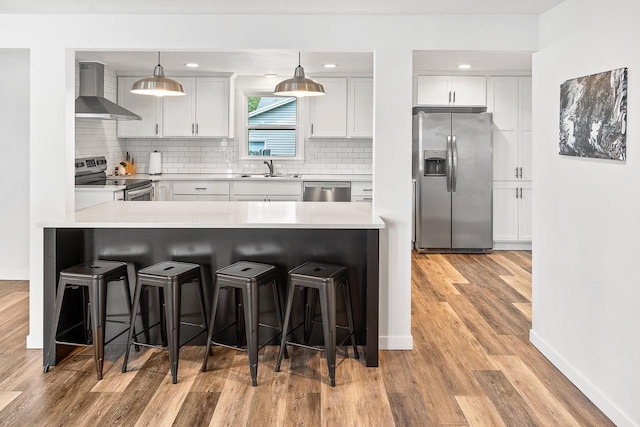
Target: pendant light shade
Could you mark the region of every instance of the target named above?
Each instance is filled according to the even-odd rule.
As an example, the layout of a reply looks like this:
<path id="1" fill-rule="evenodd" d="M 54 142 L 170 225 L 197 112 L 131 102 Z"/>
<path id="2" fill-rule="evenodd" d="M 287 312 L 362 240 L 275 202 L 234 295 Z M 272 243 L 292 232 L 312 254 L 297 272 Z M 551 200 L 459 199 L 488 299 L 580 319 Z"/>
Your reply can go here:
<path id="1" fill-rule="evenodd" d="M 165 77 L 164 70 L 160 63 L 160 52 L 158 52 L 158 64 L 154 69 L 153 76 L 144 78 L 135 82 L 132 86 L 130 92 L 135 94 L 146 95 L 151 95 L 160 97 L 167 96 L 183 96 L 185 93 L 183 86 L 178 82 L 172 79 Z"/>
<path id="2" fill-rule="evenodd" d="M 299 64 L 295 69 L 293 78 L 287 79 L 277 84 L 274 91 L 275 95 L 300 97 L 313 96 L 320 96 L 325 95 L 324 87 L 319 83 L 306 77 L 303 69 L 300 64 L 300 52 L 299 54 Z"/>

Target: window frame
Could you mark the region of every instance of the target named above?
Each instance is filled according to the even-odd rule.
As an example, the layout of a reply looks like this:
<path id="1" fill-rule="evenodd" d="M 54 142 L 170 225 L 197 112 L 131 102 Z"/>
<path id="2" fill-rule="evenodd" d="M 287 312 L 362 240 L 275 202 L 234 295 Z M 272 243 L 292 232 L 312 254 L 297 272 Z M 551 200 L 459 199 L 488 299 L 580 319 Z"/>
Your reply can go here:
<path id="1" fill-rule="evenodd" d="M 261 161 L 265 160 L 284 161 L 297 161 L 304 160 L 304 136 L 302 120 L 304 108 L 302 98 L 297 98 L 296 102 L 295 149 L 296 155 L 291 157 L 277 156 L 249 156 L 249 126 L 248 97 L 279 97 L 270 91 L 258 90 L 242 91 L 242 100 L 241 115 L 242 125 L 241 127 L 239 160 L 252 160 Z M 290 129 L 290 126 L 276 125 L 267 127 L 274 129 L 280 128 L 285 129 Z M 280 97 L 284 99 L 289 97 Z"/>

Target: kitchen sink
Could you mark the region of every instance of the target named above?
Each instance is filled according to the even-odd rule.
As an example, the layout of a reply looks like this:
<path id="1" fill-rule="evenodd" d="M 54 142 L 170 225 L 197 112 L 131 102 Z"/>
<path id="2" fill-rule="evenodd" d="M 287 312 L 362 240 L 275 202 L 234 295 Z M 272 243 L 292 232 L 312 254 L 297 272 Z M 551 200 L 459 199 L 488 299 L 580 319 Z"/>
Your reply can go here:
<path id="1" fill-rule="evenodd" d="M 268 178 L 266 179 L 273 178 L 300 178 L 300 174 L 276 174 L 272 175 L 267 173 L 263 174 L 241 174 L 236 177 L 241 178 L 253 179 L 258 178 Z"/>

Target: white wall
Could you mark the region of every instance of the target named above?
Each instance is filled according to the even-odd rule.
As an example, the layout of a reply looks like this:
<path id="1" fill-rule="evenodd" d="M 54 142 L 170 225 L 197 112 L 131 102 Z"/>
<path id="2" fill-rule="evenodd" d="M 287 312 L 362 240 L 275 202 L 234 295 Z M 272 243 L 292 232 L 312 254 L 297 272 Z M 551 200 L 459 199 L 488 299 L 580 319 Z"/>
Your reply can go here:
<path id="1" fill-rule="evenodd" d="M 25 49 L 13 50 L 0 50 L 0 152 L 4 158 L 0 170 L 0 230 L 0 279 L 9 279 L 26 280 L 29 276 L 29 133 L 29 51 Z"/>
<path id="2" fill-rule="evenodd" d="M 380 347 L 403 349 L 412 348 L 410 258 L 412 49 L 533 51 L 538 47 L 537 18 L 532 16 L 306 16 L 221 16 L 199 15 L 141 15 L 0 15 L 0 47 L 31 47 L 31 148 L 31 266 L 30 333 L 27 346 L 36 347 L 42 344 L 42 234 L 37 224 L 45 220 L 59 220 L 73 211 L 74 95 L 74 49 L 149 50 L 289 49 L 307 51 L 374 51 L 374 128 L 373 151 L 374 212 L 386 221 L 387 227 L 381 259 Z M 262 28 L 267 21 L 270 29 L 258 37 L 243 28 Z"/>
<path id="3" fill-rule="evenodd" d="M 534 54 L 533 67 L 533 163 L 535 179 L 533 207 L 533 325 L 530 339 L 554 364 L 618 425 L 640 425 L 640 277 L 638 273 L 640 231 L 640 53 L 638 48 L 640 4 L 637 0 L 569 0 L 540 17 L 541 52 Z M 622 162 L 559 156 L 559 88 L 564 80 L 628 66 L 628 105 L 627 160 Z"/>

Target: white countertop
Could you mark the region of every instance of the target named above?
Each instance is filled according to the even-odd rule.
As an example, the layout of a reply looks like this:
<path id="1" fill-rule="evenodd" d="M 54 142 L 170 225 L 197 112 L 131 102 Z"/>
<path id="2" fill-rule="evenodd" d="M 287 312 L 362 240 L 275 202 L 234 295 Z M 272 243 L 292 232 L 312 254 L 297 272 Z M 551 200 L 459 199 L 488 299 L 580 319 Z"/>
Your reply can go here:
<path id="1" fill-rule="evenodd" d="M 372 181 L 372 175 L 368 174 L 362 174 L 352 175 L 348 174 L 334 175 L 309 175 L 303 174 L 298 177 L 285 176 L 274 178 L 265 178 L 261 177 L 253 178 L 239 178 L 240 173 L 233 173 L 231 174 L 160 174 L 156 175 L 140 174 L 121 176 L 116 177 L 119 179 L 136 179 L 147 178 L 155 181 L 172 180 L 170 181 L 187 180 L 236 180 L 245 181 L 249 180 L 270 181 L 281 181 L 285 180 L 292 181 Z"/>
<path id="2" fill-rule="evenodd" d="M 224 202 L 197 201 L 171 202 L 131 202 L 115 201 L 98 204 L 69 214 L 64 221 L 43 222 L 39 227 L 50 228 L 240 228 L 335 229 L 383 229 L 385 225 L 381 218 L 372 215 L 371 205 L 367 203 L 338 202 L 334 203 L 320 202 L 246 202 L 242 201 Z"/>

